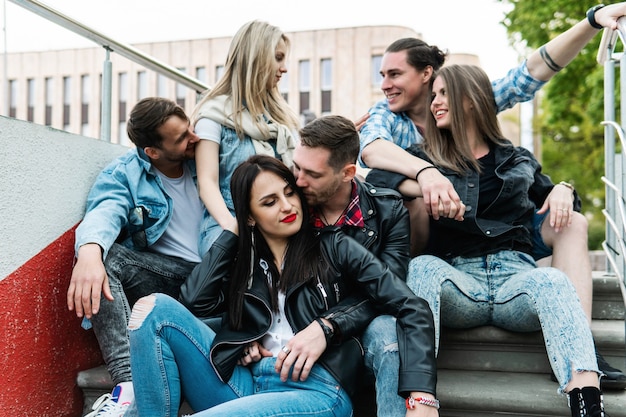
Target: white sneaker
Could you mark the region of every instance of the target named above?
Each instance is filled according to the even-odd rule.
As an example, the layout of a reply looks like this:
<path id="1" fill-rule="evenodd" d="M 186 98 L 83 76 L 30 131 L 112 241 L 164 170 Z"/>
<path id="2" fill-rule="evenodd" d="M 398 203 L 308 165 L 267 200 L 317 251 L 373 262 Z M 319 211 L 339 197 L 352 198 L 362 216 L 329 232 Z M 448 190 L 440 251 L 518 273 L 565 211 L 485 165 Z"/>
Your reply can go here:
<path id="1" fill-rule="evenodd" d="M 125 403 L 121 404 L 117 402 L 117 398 L 113 398 L 112 394 L 104 394 L 95 401 L 92 407 L 92 411 L 84 417 L 123 417 L 130 403 Z"/>

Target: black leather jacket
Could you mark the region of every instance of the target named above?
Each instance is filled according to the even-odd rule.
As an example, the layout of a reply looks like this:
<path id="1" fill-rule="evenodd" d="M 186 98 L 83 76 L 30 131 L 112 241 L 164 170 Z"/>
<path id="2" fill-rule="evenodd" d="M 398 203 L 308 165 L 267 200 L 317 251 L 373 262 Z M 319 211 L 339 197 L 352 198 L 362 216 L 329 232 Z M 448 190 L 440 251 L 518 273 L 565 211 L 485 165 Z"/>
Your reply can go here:
<path id="1" fill-rule="evenodd" d="M 331 275 L 324 285 L 316 278 L 290 289 L 285 299 L 285 313 L 294 332 L 299 332 L 344 298 L 362 291 L 374 300 L 381 312 L 397 316 L 399 349 L 401 360 L 399 391 L 405 395 L 412 390 L 435 393 L 436 377 L 436 363 L 434 349 L 434 326 L 431 312 L 427 303 L 413 294 L 410 289 L 368 250 L 335 228 L 325 228 L 320 233 L 319 238 L 323 255 L 329 264 Z M 224 382 L 228 380 L 246 344 L 262 337 L 270 328 L 272 317 L 270 298 L 264 269 L 257 263 L 251 285 L 245 295 L 243 317 L 245 328 L 240 331 L 233 331 L 228 324 L 224 319 L 211 348 L 211 362 Z M 236 256 L 238 237 L 230 232 L 224 231 L 181 287 L 180 301 L 198 317 L 209 317 L 223 311 L 228 300 L 225 289 L 228 284 L 230 267 Z M 369 321 L 361 320 L 355 334 L 345 334 L 341 342 L 331 344 L 320 358 L 319 363 L 333 375 L 347 392 L 352 395 L 359 383 L 359 378 L 363 368 L 363 352 L 359 341 L 354 336 L 363 331 Z"/>
<path id="2" fill-rule="evenodd" d="M 355 179 L 365 226 L 361 228 L 345 225 L 340 228 L 345 234 L 353 238 L 389 267 L 394 274 L 405 281 L 410 255 L 409 217 L 401 196 L 398 192 L 387 188 L 380 188 Z M 328 311 L 324 317 L 332 322 L 337 338 L 341 339 L 343 334 L 357 334 L 356 328 L 362 328 L 361 320 L 368 322 L 381 313 L 373 307 L 366 294 L 356 294 L 345 299 Z"/>

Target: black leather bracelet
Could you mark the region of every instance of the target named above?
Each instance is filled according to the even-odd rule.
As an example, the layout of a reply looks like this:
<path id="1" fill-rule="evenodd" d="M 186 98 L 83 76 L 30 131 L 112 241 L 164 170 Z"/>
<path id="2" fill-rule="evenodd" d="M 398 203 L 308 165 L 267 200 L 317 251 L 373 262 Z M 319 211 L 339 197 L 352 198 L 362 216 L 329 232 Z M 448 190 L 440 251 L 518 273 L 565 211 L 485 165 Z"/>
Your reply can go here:
<path id="1" fill-rule="evenodd" d="M 588 9 L 586 13 L 586 16 L 589 23 L 593 28 L 599 29 L 603 29 L 602 25 L 598 24 L 595 18 L 595 13 L 606 5 L 602 4 L 599 4 Z"/>
<path id="2" fill-rule="evenodd" d="M 331 343 L 332 339 L 334 335 L 334 333 L 333 329 L 324 323 L 322 319 L 318 317 L 319 318 L 315 318 L 315 321 L 321 326 L 322 330 L 323 330 L 327 345 L 328 347 Z"/>
<path id="3" fill-rule="evenodd" d="M 433 169 L 431 168 L 437 169 L 437 167 L 433 165 L 429 165 L 424 167 L 419 170 L 418 171 L 415 176 L 415 180 L 419 182 L 418 178 L 420 174 L 424 171 L 428 169 Z"/>

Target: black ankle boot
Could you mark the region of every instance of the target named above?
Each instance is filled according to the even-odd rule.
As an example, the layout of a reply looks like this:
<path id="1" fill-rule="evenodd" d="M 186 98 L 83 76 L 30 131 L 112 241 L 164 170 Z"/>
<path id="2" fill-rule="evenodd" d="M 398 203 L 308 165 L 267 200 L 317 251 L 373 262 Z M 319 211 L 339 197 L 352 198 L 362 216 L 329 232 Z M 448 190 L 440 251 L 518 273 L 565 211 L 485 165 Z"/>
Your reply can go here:
<path id="1" fill-rule="evenodd" d="M 580 389 L 576 388 L 568 392 L 570 410 L 571 408 L 572 417 L 607 417 L 604 412 L 602 393 L 598 388 L 592 387 L 584 387 Z"/>

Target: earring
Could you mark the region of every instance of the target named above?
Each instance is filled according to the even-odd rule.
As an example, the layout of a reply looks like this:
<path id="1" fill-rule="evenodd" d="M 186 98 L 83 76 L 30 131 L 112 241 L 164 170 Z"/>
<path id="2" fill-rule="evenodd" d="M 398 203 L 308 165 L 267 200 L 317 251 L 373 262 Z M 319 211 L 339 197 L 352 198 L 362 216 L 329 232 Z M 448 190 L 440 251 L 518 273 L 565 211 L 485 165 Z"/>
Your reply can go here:
<path id="1" fill-rule="evenodd" d="M 249 290 L 252 286 L 253 277 L 255 254 L 255 231 L 253 223 L 252 225 L 249 225 L 250 229 L 251 240 L 250 251 L 250 264 L 249 271 L 248 288 Z"/>

